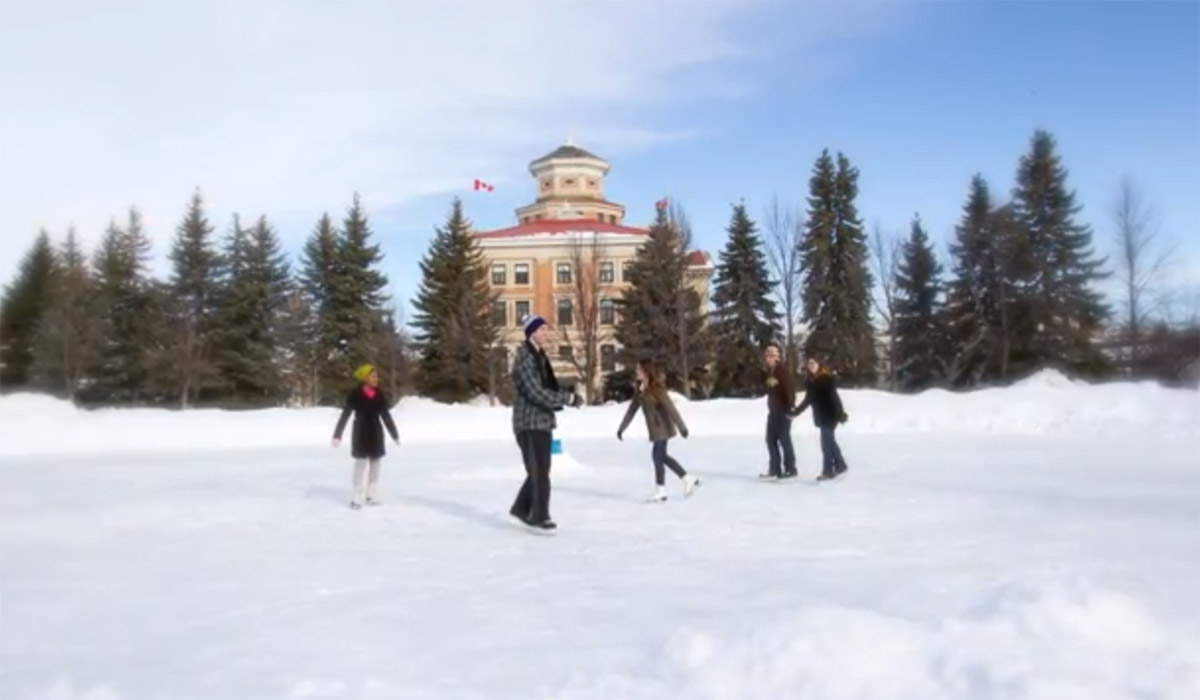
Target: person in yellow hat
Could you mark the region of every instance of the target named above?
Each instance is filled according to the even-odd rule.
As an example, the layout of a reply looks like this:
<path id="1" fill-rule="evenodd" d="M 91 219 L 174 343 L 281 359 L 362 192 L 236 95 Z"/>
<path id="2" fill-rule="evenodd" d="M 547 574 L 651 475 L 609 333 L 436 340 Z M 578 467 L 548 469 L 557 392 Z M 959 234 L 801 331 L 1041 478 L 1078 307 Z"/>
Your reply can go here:
<path id="1" fill-rule="evenodd" d="M 351 452 L 355 462 L 353 478 L 354 493 L 349 507 L 358 509 L 365 505 L 380 505 L 378 486 L 381 460 L 385 454 L 384 425 L 394 441 L 399 445 L 399 435 L 395 424 L 390 414 L 389 401 L 379 386 L 379 376 L 374 365 L 364 364 L 354 371 L 354 377 L 360 384 L 348 394 L 345 405 L 334 431 L 333 446 L 339 446 L 349 417 L 353 412 L 354 422 L 352 429 Z"/>

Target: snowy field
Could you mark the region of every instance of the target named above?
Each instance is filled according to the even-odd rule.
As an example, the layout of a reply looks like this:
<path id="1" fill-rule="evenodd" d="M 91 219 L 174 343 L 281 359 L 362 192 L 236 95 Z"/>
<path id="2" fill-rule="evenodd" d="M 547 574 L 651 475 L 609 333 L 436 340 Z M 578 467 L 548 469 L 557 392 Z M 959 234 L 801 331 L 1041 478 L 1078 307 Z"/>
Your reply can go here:
<path id="1" fill-rule="evenodd" d="M 914 397 L 845 391 L 850 424 L 838 434 L 852 471 L 838 483 L 759 483 L 765 460 L 761 400 L 680 404 L 694 437 L 672 442 L 672 453 L 704 483 L 686 502 L 669 474 L 667 504 L 643 503 L 654 484 L 641 418 L 619 443 L 614 436 L 623 406 L 561 413 L 566 456 L 554 463 L 552 511 L 561 529 L 554 537 L 531 535 L 505 516 L 522 476 L 506 410 L 404 401 L 395 411 L 404 443 L 383 464 L 384 507 L 349 511 L 350 457 L 328 445 L 335 410 L 253 412 L 114 410 L 86 413 L 38 396 L 0 397 L 0 699 L 106 700 L 311 698 L 565 700 L 1183 699 L 1200 697 L 1200 396 L 1143 385 L 1085 386 L 1045 374 L 1016 387 L 958 395 L 934 392 Z M 816 432 L 806 414 L 793 430 L 803 477 L 820 471 Z"/>

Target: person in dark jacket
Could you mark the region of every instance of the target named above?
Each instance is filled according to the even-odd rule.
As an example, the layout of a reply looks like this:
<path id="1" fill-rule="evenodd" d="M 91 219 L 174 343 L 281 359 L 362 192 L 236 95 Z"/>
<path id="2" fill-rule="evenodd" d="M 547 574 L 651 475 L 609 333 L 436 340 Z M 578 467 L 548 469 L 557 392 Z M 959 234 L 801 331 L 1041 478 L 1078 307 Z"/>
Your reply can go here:
<path id="1" fill-rule="evenodd" d="M 550 361 L 544 350 L 549 342 L 550 330 L 543 318 L 535 315 L 524 320 L 525 343 L 517 349 L 512 375 L 516 393 L 512 408 L 513 430 L 520 448 L 526 472 L 526 477 L 510 510 L 511 515 L 523 523 L 540 531 L 553 532 L 558 527 L 549 514 L 552 433 L 557 426 L 555 413 L 565 406 L 580 407 L 581 400 L 578 394 L 560 389 Z"/>
<path id="2" fill-rule="evenodd" d="M 823 459 L 823 468 L 818 480 L 834 479 L 848 469 L 834 434 L 837 426 L 848 420 L 836 387 L 834 375 L 814 358 L 809 358 L 806 363 L 806 391 L 804 401 L 794 410 L 794 415 L 798 416 L 811 406 L 813 411 L 813 423 L 819 429 Z"/>
<path id="3" fill-rule="evenodd" d="M 767 474 L 760 474 L 760 479 L 768 480 L 794 478 L 797 474 L 795 453 L 791 435 L 792 415 L 795 399 L 795 389 L 791 371 L 781 357 L 780 346 L 772 344 L 767 347 L 765 357 L 768 412 L 766 431 L 766 439 L 769 455 L 769 466 Z"/>
<path id="4" fill-rule="evenodd" d="M 652 460 L 655 468 L 656 490 L 649 500 L 653 502 L 661 502 L 667 499 L 665 488 L 665 467 L 669 467 L 674 474 L 683 480 L 685 497 L 690 497 L 700 482 L 693 476 L 688 475 L 678 462 L 667 454 L 667 442 L 676 436 L 676 431 L 686 439 L 689 434 L 688 428 L 680 416 L 665 386 L 662 375 L 648 358 L 638 364 L 635 393 L 617 433 L 617 438 L 623 440 L 623 434 L 640 408 L 644 416 L 649 437 L 652 443 Z"/>
<path id="5" fill-rule="evenodd" d="M 353 479 L 354 494 L 350 504 L 351 509 L 360 509 L 364 503 L 370 505 L 379 505 L 378 483 L 380 471 L 380 461 L 386 453 L 383 429 L 384 424 L 394 441 L 399 445 L 399 434 L 390 413 L 388 399 L 379 387 L 379 377 L 373 365 L 366 364 L 355 370 L 354 377 L 360 384 L 349 393 L 334 432 L 333 446 L 339 446 L 348 420 L 353 412 L 354 420 L 352 431 L 351 450 L 355 463 Z"/>

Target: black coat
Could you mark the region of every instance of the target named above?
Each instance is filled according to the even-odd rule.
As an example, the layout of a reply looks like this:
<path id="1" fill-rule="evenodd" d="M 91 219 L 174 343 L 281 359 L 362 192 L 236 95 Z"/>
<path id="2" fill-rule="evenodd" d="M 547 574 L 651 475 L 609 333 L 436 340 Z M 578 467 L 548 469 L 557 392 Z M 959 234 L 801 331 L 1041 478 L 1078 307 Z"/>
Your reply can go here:
<path id="1" fill-rule="evenodd" d="M 352 431 L 352 456 L 356 459 L 379 459 L 386 454 L 382 422 L 394 440 L 399 440 L 398 432 L 390 413 L 388 401 L 382 390 L 376 389 L 373 397 L 368 397 L 364 387 L 360 386 L 351 391 L 347 397 L 345 406 L 335 428 L 334 438 L 340 440 L 351 413 L 355 416 Z"/>
<path id="2" fill-rule="evenodd" d="M 809 377 L 806 386 L 805 398 L 792 414 L 797 416 L 811 406 L 813 411 L 813 422 L 816 427 L 833 427 L 844 421 L 845 415 L 842 403 L 835 384 L 833 376 L 827 372 L 822 371 L 814 377 Z"/>

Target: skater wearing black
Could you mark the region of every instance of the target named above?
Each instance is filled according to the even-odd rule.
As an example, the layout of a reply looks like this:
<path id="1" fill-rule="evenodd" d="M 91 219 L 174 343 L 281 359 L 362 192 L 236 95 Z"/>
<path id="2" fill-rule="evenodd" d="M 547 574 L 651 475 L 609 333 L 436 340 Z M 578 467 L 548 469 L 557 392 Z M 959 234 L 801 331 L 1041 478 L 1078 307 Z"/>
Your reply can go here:
<path id="1" fill-rule="evenodd" d="M 675 407 L 664 384 L 662 376 L 650 360 L 642 360 L 637 367 L 637 383 L 634 396 L 617 432 L 618 439 L 623 440 L 623 434 L 640 408 L 643 412 L 649 437 L 652 443 L 652 458 L 655 469 L 656 490 L 649 500 L 653 502 L 666 501 L 665 480 L 665 467 L 669 469 L 684 482 L 685 498 L 691 495 L 700 482 L 695 477 L 688 475 L 678 462 L 667 454 L 667 442 L 676 436 L 676 431 L 686 439 L 690 433 Z"/>
<path id="2" fill-rule="evenodd" d="M 336 425 L 332 442 L 335 447 L 339 446 L 348 420 L 353 412 L 354 420 L 352 431 L 351 452 L 355 462 L 353 481 L 354 494 L 350 504 L 351 508 L 358 509 L 364 504 L 379 505 L 378 484 L 380 469 L 380 460 L 386 454 L 383 424 L 393 439 L 399 445 L 399 434 L 390 413 L 388 400 L 379 387 L 379 377 L 374 367 L 368 364 L 358 368 L 354 374 L 359 384 L 347 397 L 344 408 Z M 369 462 L 369 479 L 367 472 Z"/>
<path id="3" fill-rule="evenodd" d="M 795 399 L 795 389 L 790 369 L 782 359 L 779 346 L 772 344 L 766 348 L 764 361 L 766 368 L 766 379 L 768 410 L 766 437 L 769 455 L 769 466 L 767 474 L 760 474 L 760 479 L 768 480 L 794 478 L 797 474 L 795 453 L 791 435 L 792 415 Z"/>
<path id="4" fill-rule="evenodd" d="M 820 432 L 823 466 L 819 480 L 833 479 L 847 471 L 847 466 L 834 436 L 837 425 L 848 420 L 835 384 L 835 379 L 828 369 L 822 367 L 816 359 L 808 358 L 806 365 L 806 392 L 804 400 L 794 411 L 794 415 L 798 416 L 811 406 L 813 410 L 813 422 Z"/>
<path id="5" fill-rule="evenodd" d="M 526 473 L 526 478 L 510 510 L 512 516 L 529 526 L 542 531 L 552 532 L 557 528 L 549 513 L 552 432 L 557 426 L 555 413 L 565 406 L 581 406 L 581 399 L 577 394 L 560 389 L 550 362 L 544 350 L 549 340 L 549 328 L 540 316 L 531 316 L 525 320 L 524 329 L 526 341 L 517 351 L 512 376 L 516 392 L 512 412 L 514 433 L 521 451 Z"/>

